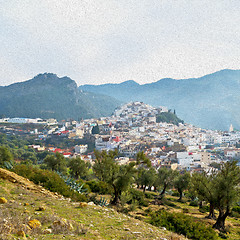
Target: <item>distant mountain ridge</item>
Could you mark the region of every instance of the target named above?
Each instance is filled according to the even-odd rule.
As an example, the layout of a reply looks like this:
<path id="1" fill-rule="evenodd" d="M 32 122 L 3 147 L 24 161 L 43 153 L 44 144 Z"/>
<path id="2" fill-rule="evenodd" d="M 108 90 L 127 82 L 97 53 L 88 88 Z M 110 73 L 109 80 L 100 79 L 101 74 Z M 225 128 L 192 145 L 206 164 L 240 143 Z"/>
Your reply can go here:
<path id="1" fill-rule="evenodd" d="M 141 101 L 156 106 L 162 105 L 172 109 L 176 109 L 178 116 L 187 122 L 203 128 L 217 129 L 222 130 L 227 130 L 232 122 L 235 128 L 240 129 L 240 94 L 240 70 L 232 70 L 226 69 L 198 78 L 183 79 L 177 80 L 169 78 L 162 79 L 156 82 L 141 85 L 131 80 L 118 84 L 88 85 L 82 85 L 79 88 L 85 91 L 103 94 L 113 97 L 123 102 L 136 101 Z"/>
<path id="2" fill-rule="evenodd" d="M 56 118 L 59 120 L 71 118 L 76 119 L 98 117 L 110 115 L 121 102 L 111 97 L 100 94 L 86 92 L 78 89 L 76 82 L 67 77 L 59 78 L 56 74 L 48 73 L 38 75 L 32 79 L 24 82 L 15 83 L 4 87 L 0 87 L 0 115 L 4 115 L 8 117 L 29 117 L 34 118 L 38 117 L 45 118 Z"/>

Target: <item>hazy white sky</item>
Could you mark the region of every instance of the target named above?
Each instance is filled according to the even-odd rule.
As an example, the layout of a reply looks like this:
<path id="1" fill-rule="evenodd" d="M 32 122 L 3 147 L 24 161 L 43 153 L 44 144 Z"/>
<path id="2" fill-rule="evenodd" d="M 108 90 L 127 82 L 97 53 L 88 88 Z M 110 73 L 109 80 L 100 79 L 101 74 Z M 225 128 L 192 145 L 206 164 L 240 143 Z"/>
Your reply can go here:
<path id="1" fill-rule="evenodd" d="M 109 82 L 121 82 L 132 79 L 139 83 L 153 82 L 165 77 L 180 78 L 198 77 L 225 68 L 240 69 L 240 0 L 234 0 L 0 0 L 0 85 L 7 85 L 14 82 L 28 80 L 39 73 L 50 72 L 55 73 L 59 76 L 68 76 L 75 80 L 78 85 L 85 84 L 97 84 Z"/>

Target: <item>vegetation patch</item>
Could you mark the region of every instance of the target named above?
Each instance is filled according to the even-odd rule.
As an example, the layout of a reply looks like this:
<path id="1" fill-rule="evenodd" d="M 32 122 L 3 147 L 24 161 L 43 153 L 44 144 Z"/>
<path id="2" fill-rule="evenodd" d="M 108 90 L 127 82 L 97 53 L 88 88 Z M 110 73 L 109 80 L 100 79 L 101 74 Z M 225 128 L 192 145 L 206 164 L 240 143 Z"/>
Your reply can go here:
<path id="1" fill-rule="evenodd" d="M 209 226 L 208 228 L 205 224 L 195 220 L 194 218 L 181 213 L 175 213 L 167 212 L 166 210 L 162 209 L 156 212 L 151 212 L 150 215 L 151 216 L 150 223 L 156 226 L 161 227 L 166 227 L 167 230 L 173 231 L 179 234 L 182 234 L 188 238 L 192 239 L 201 240 L 211 240 L 218 239 L 216 232 Z"/>

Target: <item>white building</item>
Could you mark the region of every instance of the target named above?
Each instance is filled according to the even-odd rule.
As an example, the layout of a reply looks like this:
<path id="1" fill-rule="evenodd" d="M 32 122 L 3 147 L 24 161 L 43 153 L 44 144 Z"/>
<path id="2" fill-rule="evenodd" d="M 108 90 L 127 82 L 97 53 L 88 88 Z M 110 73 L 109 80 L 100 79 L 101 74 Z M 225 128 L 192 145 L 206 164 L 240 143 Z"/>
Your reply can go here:
<path id="1" fill-rule="evenodd" d="M 88 148 L 88 145 L 86 144 L 84 145 L 76 145 L 75 148 L 75 153 L 79 153 L 82 154 L 86 152 Z"/>

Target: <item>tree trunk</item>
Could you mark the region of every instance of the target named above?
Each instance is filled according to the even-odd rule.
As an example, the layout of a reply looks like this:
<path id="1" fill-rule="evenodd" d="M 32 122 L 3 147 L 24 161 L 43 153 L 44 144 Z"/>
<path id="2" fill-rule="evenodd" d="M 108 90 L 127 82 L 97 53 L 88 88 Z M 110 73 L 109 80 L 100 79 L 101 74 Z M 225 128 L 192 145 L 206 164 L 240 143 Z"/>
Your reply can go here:
<path id="1" fill-rule="evenodd" d="M 146 190 L 146 186 L 144 184 L 143 191 L 144 193 Z"/>
<path id="2" fill-rule="evenodd" d="M 167 186 L 168 185 L 164 185 L 164 187 L 161 193 L 160 194 L 161 199 L 165 193 Z"/>
<path id="3" fill-rule="evenodd" d="M 118 205 L 120 202 L 120 197 L 119 199 L 120 195 L 120 192 L 117 190 L 115 185 L 113 185 L 114 191 L 114 197 L 111 203 L 114 205 Z"/>
<path id="4" fill-rule="evenodd" d="M 223 210 L 223 209 L 220 208 L 219 211 L 219 215 L 216 222 L 213 226 L 213 228 L 215 228 L 221 231 L 225 231 L 225 221 L 227 217 L 229 214 L 229 207 L 227 207 L 225 214 Z"/>
<path id="5" fill-rule="evenodd" d="M 217 220 L 216 219 L 216 217 L 214 211 L 214 206 L 211 202 L 210 204 L 209 213 L 208 217 L 207 215 L 206 218 L 211 219 Z"/>
<path id="6" fill-rule="evenodd" d="M 178 200 L 181 201 L 182 201 L 182 197 L 183 193 L 182 190 L 178 189 L 179 195 L 180 195 Z"/>

